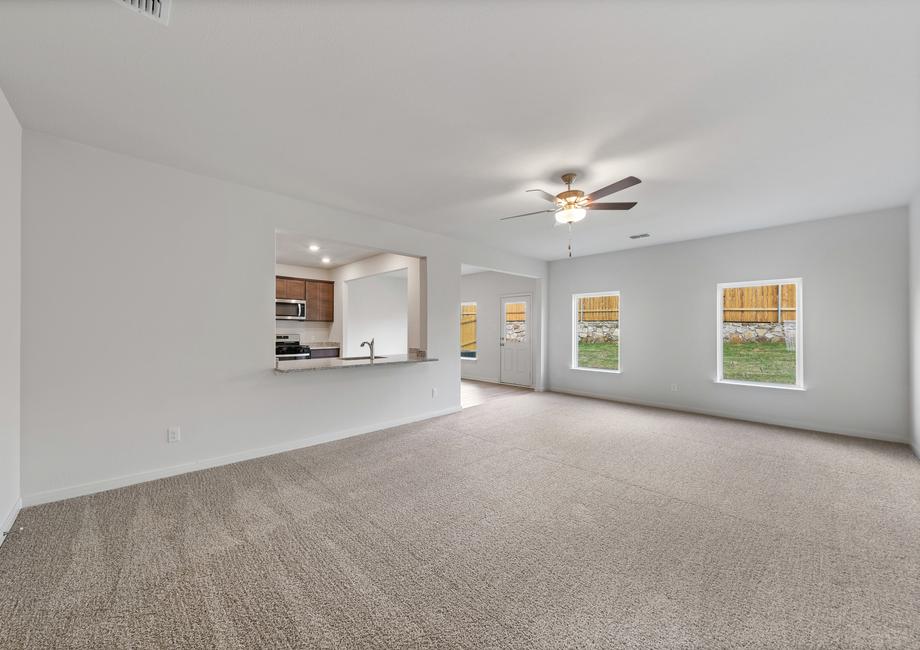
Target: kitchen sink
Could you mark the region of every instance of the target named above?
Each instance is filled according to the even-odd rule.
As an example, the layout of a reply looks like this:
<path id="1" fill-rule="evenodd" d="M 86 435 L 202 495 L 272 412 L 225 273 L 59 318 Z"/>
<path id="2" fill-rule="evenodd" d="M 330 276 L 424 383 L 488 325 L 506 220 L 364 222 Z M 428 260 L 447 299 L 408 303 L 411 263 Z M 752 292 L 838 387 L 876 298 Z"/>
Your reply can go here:
<path id="1" fill-rule="evenodd" d="M 340 357 L 341 360 L 370 360 L 370 356 L 352 356 L 350 357 Z M 388 358 L 385 356 L 376 355 L 373 360 Z"/>

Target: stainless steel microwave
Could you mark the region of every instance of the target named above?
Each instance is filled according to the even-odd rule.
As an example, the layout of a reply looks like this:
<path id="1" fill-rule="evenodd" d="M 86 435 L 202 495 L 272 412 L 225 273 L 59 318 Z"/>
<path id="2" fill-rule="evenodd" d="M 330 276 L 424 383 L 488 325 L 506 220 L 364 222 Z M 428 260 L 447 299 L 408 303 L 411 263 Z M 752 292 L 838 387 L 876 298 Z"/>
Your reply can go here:
<path id="1" fill-rule="evenodd" d="M 306 301 L 302 300 L 276 299 L 276 304 L 275 308 L 276 316 L 276 320 L 297 320 L 306 321 Z"/>

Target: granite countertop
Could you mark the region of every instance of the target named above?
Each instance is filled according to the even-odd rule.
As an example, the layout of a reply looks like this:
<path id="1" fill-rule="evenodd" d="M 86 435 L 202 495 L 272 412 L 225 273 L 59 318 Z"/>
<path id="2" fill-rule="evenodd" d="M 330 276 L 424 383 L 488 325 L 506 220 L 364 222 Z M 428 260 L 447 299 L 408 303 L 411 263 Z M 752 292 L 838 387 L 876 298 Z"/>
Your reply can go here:
<path id="1" fill-rule="evenodd" d="M 336 342 L 307 342 L 303 344 L 308 346 L 312 349 L 332 349 L 341 348 L 340 343 Z"/>
<path id="2" fill-rule="evenodd" d="M 400 355 L 386 355 L 376 357 L 373 362 L 367 357 L 348 359 L 337 357 L 302 360 L 278 360 L 275 369 L 275 373 L 280 374 L 341 368 L 368 367 L 376 367 L 403 364 L 408 364 L 438 361 L 437 358 L 427 356 L 425 353 L 411 353 Z"/>

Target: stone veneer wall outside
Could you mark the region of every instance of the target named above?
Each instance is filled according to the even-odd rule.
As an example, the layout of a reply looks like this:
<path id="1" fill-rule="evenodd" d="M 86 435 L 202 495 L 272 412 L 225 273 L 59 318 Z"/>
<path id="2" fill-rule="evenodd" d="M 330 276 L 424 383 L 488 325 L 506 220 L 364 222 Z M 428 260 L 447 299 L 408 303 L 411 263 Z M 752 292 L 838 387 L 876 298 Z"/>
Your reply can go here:
<path id="1" fill-rule="evenodd" d="M 783 341 L 793 347 L 795 343 L 795 321 L 787 321 L 783 323 L 753 323 L 727 322 L 723 323 L 723 340 L 736 343 L 753 341 L 762 342 L 776 342 Z M 582 342 L 596 343 L 601 342 L 617 342 L 619 338 L 619 321 L 579 321 L 577 325 L 578 340 Z M 508 338 L 514 340 L 519 333 L 516 329 L 512 332 L 512 328 L 518 324 L 509 324 L 509 331 Z"/>
<path id="2" fill-rule="evenodd" d="M 505 327 L 505 340 L 511 342 L 524 342 L 526 338 L 526 322 L 513 322 L 506 322 Z"/>
<path id="3" fill-rule="evenodd" d="M 577 326 L 577 333 L 579 342 L 591 343 L 618 342 L 619 338 L 619 321 L 578 321 Z"/>
<path id="4" fill-rule="evenodd" d="M 795 321 L 787 321 L 783 323 L 758 323 L 724 322 L 722 331 L 723 341 L 735 343 L 750 342 L 786 342 L 787 346 L 794 347 L 796 326 Z"/>

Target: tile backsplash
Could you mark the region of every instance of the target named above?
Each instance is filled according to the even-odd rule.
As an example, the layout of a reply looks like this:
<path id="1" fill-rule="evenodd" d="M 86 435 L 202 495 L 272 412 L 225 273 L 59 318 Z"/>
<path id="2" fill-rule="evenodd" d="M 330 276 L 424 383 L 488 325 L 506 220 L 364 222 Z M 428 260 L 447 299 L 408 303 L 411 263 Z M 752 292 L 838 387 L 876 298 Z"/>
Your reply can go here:
<path id="1" fill-rule="evenodd" d="M 303 321 L 276 321 L 276 334 L 299 334 L 301 342 L 307 344 L 311 342 L 322 342 L 329 341 L 331 336 L 332 323 Z"/>

